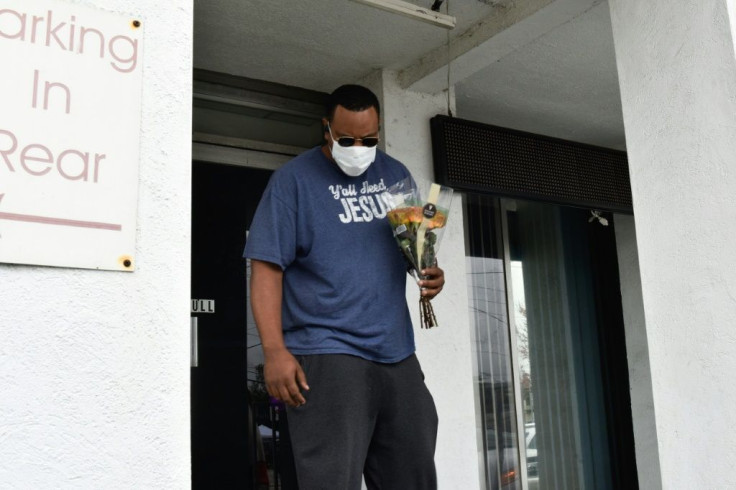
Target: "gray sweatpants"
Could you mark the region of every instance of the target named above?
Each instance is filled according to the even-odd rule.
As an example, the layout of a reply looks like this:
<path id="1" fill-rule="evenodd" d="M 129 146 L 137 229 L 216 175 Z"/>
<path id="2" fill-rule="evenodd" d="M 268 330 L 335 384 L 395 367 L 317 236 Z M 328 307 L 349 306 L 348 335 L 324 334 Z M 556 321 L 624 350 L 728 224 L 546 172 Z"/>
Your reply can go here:
<path id="1" fill-rule="evenodd" d="M 385 364 L 369 361 L 353 355 L 320 355 L 296 356 L 305 372 L 311 390 L 304 393 L 306 404 L 297 408 L 287 408 L 293 450 L 300 490 L 360 490 L 363 473 L 368 489 L 432 490 L 436 488 L 436 476 L 434 458 L 438 420 L 433 398 L 426 387 L 419 363 L 415 355 L 397 363 Z"/>

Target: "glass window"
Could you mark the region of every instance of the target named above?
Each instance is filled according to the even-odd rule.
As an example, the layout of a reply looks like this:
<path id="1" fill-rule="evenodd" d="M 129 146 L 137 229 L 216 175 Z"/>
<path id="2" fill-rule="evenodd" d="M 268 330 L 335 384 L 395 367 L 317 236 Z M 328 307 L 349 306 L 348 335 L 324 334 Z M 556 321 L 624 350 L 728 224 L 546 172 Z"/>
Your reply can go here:
<path id="1" fill-rule="evenodd" d="M 606 361 L 599 344 L 599 317 L 591 257 L 590 226 L 602 226 L 588 221 L 590 211 L 524 201 L 502 201 L 490 197 L 467 194 L 465 198 L 467 282 L 470 306 L 478 416 L 478 431 L 482 446 L 486 489 L 521 489 L 523 477 L 527 489 L 613 489 L 605 384 L 601 368 Z"/>
<path id="2" fill-rule="evenodd" d="M 589 213 L 584 210 L 516 200 L 507 213 L 512 292 L 519 359 L 518 375 L 523 406 L 522 416 L 526 432 L 525 450 L 530 487 L 597 489 L 611 488 L 610 463 L 597 322 L 588 237 L 588 227 L 601 225 L 588 222 Z"/>
<path id="3" fill-rule="evenodd" d="M 521 489 L 518 452 L 519 438 L 517 434 L 516 408 L 511 365 L 512 361 L 508 326 L 504 264 L 500 243 L 499 210 L 497 200 L 468 194 L 465 198 L 467 227 L 467 246 L 466 261 L 468 274 L 467 283 L 470 301 L 470 317 L 472 321 L 472 337 L 474 344 L 474 374 L 478 403 L 478 430 L 482 441 L 485 489 Z"/>

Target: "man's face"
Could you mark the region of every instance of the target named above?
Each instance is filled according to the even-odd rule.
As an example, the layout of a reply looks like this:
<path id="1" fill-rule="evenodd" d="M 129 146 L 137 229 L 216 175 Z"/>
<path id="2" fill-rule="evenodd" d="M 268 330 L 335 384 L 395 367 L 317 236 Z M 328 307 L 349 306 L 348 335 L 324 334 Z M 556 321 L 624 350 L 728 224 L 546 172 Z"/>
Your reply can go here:
<path id="1" fill-rule="evenodd" d="M 332 120 L 329 124 L 330 128 L 335 139 L 342 137 L 364 138 L 371 137 L 378 137 L 379 133 L 379 121 L 378 114 L 374 107 L 361 111 L 350 111 L 342 106 L 338 105 L 334 113 Z M 325 128 L 324 136 L 327 143 L 331 148 L 333 142 L 332 138 L 327 128 L 328 120 L 323 118 L 323 124 Z M 362 145 L 362 141 L 357 140 L 354 145 Z"/>

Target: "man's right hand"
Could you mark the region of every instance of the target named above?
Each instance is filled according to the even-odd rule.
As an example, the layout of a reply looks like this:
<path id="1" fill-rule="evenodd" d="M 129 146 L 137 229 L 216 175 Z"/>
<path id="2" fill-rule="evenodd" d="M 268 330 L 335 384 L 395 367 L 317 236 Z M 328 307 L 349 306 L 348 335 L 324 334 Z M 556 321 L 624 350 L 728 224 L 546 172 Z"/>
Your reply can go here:
<path id="1" fill-rule="evenodd" d="M 283 273 L 280 267 L 276 264 L 253 259 L 251 263 L 251 304 L 254 316 L 261 340 L 264 354 L 264 376 L 267 390 L 270 395 L 293 407 L 303 405 L 306 401 L 302 394 L 300 389 L 309 390 L 304 372 L 296 359 L 287 349 L 284 344 L 281 320 L 282 291 Z"/>
<path id="2" fill-rule="evenodd" d="M 267 390 L 270 395 L 281 400 L 288 405 L 293 407 L 297 407 L 306 403 L 306 401 L 301 392 L 301 389 L 309 390 L 305 374 L 296 358 L 285 348 L 279 348 L 271 351 L 264 351 L 265 358 L 264 365 L 264 376 Z"/>

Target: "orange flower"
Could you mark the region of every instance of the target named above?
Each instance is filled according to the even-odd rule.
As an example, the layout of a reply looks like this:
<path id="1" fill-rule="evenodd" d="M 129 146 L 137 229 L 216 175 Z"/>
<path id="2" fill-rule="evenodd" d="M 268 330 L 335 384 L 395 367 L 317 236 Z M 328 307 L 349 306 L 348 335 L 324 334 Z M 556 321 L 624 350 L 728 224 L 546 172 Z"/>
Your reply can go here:
<path id="1" fill-rule="evenodd" d="M 408 207 L 403 207 L 388 211 L 387 216 L 390 223 L 394 229 L 400 225 L 403 224 L 409 228 L 411 224 L 420 224 L 423 219 L 423 208 L 420 206 L 412 206 Z M 446 223 L 446 215 L 438 210 L 435 215 L 428 224 L 428 229 L 442 228 Z"/>

